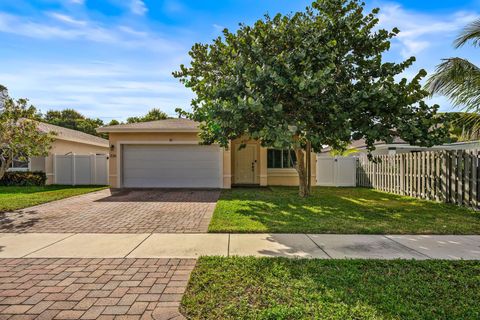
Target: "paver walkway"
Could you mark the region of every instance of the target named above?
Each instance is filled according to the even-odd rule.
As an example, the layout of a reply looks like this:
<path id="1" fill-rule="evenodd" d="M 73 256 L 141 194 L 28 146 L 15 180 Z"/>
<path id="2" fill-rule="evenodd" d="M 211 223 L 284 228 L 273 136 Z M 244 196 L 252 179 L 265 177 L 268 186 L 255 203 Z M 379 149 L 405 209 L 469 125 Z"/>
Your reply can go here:
<path id="1" fill-rule="evenodd" d="M 237 256 L 255 256 L 305 258 L 341 259 L 345 258 L 376 259 L 467 259 L 480 260 L 480 236 L 416 235 L 343 235 L 321 234 L 72 234 L 49 234 L 45 233 L 9 234 L 0 234 L 0 258 L 172 258 L 196 258 L 203 255 Z"/>
<path id="2" fill-rule="evenodd" d="M 0 259 L 0 319 L 160 319 L 185 319 L 177 310 L 196 260 L 166 259 Z"/>
<path id="3" fill-rule="evenodd" d="M 174 233 L 206 232 L 217 201 L 220 194 L 218 190 L 155 189 L 138 189 L 130 190 L 126 189 L 112 194 L 110 190 L 104 190 L 79 196 L 64 199 L 0 215 L 0 232 L 60 233 L 146 233 L 159 232 Z"/>

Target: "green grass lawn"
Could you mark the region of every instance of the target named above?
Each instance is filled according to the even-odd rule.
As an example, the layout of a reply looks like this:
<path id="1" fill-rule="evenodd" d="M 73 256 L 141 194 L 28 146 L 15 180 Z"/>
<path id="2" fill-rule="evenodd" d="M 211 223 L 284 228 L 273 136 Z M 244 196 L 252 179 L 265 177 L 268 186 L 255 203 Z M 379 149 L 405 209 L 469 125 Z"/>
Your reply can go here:
<path id="1" fill-rule="evenodd" d="M 223 191 L 217 205 L 209 228 L 209 232 L 255 232 L 290 233 L 330 233 L 397 234 L 480 234 L 480 212 L 457 206 L 390 194 L 365 188 L 341 188 L 319 187 L 314 188 L 311 196 L 305 199 L 298 197 L 296 187 L 274 187 L 270 188 L 242 188 Z"/>
<path id="2" fill-rule="evenodd" d="M 189 319 L 367 319 L 480 319 L 480 261 L 441 261 L 437 260 L 421 261 L 396 260 L 392 261 L 370 260 L 300 260 L 280 258 L 240 258 L 202 257 L 198 262 L 193 272 L 181 305 L 181 311 Z"/>
<path id="3" fill-rule="evenodd" d="M 1 212 L 14 210 L 28 207 L 56 200 L 100 190 L 104 189 L 107 187 L 95 186 L 60 186 L 57 185 L 53 186 L 42 186 L 22 187 L 0 186 L 0 210 Z"/>

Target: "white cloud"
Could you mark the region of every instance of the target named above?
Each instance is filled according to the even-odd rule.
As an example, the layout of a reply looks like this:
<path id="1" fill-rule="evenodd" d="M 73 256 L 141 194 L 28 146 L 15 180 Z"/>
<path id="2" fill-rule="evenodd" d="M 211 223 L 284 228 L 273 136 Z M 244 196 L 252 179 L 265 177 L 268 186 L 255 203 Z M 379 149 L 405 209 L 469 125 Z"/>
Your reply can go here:
<path id="1" fill-rule="evenodd" d="M 211 25 L 213 26 L 213 27 L 216 31 L 217 32 L 222 32 L 225 28 L 224 26 L 216 24 Z"/>
<path id="2" fill-rule="evenodd" d="M 155 33 L 143 30 L 136 30 L 126 25 L 107 27 L 96 21 L 90 20 L 80 20 L 66 14 L 51 12 L 45 14 L 52 19 L 45 19 L 43 16 L 35 20 L 20 16 L 0 12 L 0 32 L 20 35 L 26 37 L 47 40 L 84 40 L 105 44 L 110 44 L 133 49 L 141 48 L 157 52 L 162 52 L 179 50 L 179 45 L 174 41 L 170 41 L 162 37 Z"/>
<path id="3" fill-rule="evenodd" d="M 190 101 L 193 96 L 190 90 L 186 88 L 170 75 L 170 71 L 175 68 L 176 61 L 164 61 L 160 64 L 126 61 L 122 63 L 113 63 L 102 61 L 93 61 L 89 63 L 37 64 L 31 62 L 11 67 L 7 66 L 0 71 L 0 79 L 10 90 L 11 97 L 28 97 L 32 103 L 44 112 L 51 109 L 57 110 L 71 107 L 90 117 L 99 117 L 105 120 L 115 119 L 124 120 L 130 116 L 143 114 L 153 107 L 158 107 L 170 115 L 175 117 L 175 107 L 189 108 Z"/>
<path id="4" fill-rule="evenodd" d="M 395 4 L 386 4 L 381 6 L 381 10 L 379 15 L 380 27 L 390 29 L 397 26 L 401 31 L 396 39 L 401 47 L 400 52 L 403 58 L 406 58 L 420 53 L 441 41 L 443 41 L 447 38 L 454 37 L 465 25 L 479 17 L 478 15 L 470 12 L 458 12 L 447 15 L 432 15 L 406 10 L 401 5 Z"/>
<path id="5" fill-rule="evenodd" d="M 70 0 L 70 2 L 74 4 L 83 5 L 85 0 Z"/>
<path id="6" fill-rule="evenodd" d="M 140 15 L 144 15 L 148 10 L 148 9 L 145 4 L 142 0 L 131 0 L 130 7 L 130 9 L 133 14 Z"/>
<path id="7" fill-rule="evenodd" d="M 67 15 L 54 12 L 51 12 L 47 14 L 49 15 L 55 19 L 56 19 L 61 22 L 74 25 L 81 26 L 86 26 L 87 24 L 87 22 L 83 20 L 79 20 L 75 19 L 72 17 Z"/>
<path id="8" fill-rule="evenodd" d="M 183 4 L 178 0 L 165 0 L 163 4 L 163 8 L 165 12 L 172 14 L 176 14 L 182 12 L 186 10 Z"/>
<path id="9" fill-rule="evenodd" d="M 421 52 L 430 46 L 430 43 L 427 41 L 420 41 L 409 39 L 408 38 L 402 40 L 403 47 L 401 50 L 401 55 L 405 58 L 407 58 L 411 56 L 414 56 Z"/>

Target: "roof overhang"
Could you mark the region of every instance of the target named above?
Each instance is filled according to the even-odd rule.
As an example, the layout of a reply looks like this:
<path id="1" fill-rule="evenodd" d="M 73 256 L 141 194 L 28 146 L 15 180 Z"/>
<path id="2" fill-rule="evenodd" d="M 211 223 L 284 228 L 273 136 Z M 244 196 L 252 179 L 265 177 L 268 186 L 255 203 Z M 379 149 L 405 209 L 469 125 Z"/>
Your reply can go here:
<path id="1" fill-rule="evenodd" d="M 136 128 L 101 128 L 101 127 L 96 129 L 97 132 L 102 133 L 198 133 L 201 131 L 198 129 L 189 129 L 175 128 L 154 129 L 150 128 L 146 129 Z"/>
<path id="2" fill-rule="evenodd" d="M 56 140 L 60 140 L 72 142 L 79 143 L 87 145 L 91 145 L 96 146 L 103 147 L 108 149 L 109 147 L 109 143 L 100 143 L 82 140 L 80 139 L 67 138 L 60 136 L 56 135 L 58 136 L 54 136 L 55 141 Z"/>

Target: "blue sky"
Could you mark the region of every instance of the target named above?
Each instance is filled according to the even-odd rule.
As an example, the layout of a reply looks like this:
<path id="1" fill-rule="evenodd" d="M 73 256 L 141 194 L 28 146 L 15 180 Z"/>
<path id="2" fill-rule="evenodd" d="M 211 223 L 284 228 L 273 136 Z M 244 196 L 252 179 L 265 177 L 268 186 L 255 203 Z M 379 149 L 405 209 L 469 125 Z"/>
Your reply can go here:
<path id="1" fill-rule="evenodd" d="M 303 10 L 311 1 L 263 0 L 186 1 L 182 0 L 0 0 L 0 84 L 8 86 L 11 97 L 27 97 L 42 111 L 72 107 L 91 117 L 99 117 L 106 121 L 144 114 L 149 108 L 158 107 L 173 116 L 176 106 L 188 109 L 192 93 L 170 75 L 182 63 L 189 64 L 188 49 L 196 42 L 207 42 L 219 35 L 222 28 L 235 29 L 239 22 L 250 24 L 267 13 L 274 14 Z M 452 41 L 465 24 L 480 17 L 480 0 L 451 0 L 431 1 L 405 0 L 401 1 L 365 0 L 369 8 L 380 7 L 381 27 L 390 28 L 397 27 L 402 31 L 385 58 L 394 61 L 400 61 L 411 55 L 417 56 L 417 63 L 404 75 L 410 77 L 423 67 L 430 73 L 442 58 L 453 56 L 466 57 L 480 65 L 478 49 L 467 47 L 455 51 L 452 46 Z M 435 97 L 433 101 L 440 104 L 443 111 L 451 110 L 450 104 L 443 97 Z"/>

